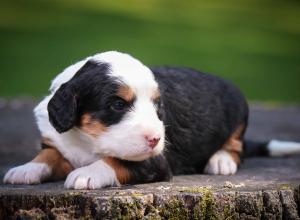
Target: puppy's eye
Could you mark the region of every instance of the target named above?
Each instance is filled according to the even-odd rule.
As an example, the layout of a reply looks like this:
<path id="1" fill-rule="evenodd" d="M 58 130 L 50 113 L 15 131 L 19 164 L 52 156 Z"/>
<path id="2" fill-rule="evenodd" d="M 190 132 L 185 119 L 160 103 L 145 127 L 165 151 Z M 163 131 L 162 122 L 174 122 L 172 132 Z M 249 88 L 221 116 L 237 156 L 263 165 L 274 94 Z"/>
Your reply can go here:
<path id="1" fill-rule="evenodd" d="M 127 102 L 121 99 L 118 99 L 116 100 L 112 103 L 110 107 L 111 107 L 112 110 L 117 111 L 121 111 L 125 110 L 127 106 Z"/>

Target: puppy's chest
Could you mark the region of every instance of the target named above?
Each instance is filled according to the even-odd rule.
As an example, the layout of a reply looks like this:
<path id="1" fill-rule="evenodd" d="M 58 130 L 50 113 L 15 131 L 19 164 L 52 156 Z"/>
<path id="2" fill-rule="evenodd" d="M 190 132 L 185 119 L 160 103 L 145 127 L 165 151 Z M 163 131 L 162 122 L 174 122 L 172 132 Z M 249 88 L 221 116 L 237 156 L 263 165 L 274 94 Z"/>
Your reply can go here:
<path id="1" fill-rule="evenodd" d="M 101 156 L 90 151 L 87 151 L 84 146 L 80 147 L 75 147 L 68 149 L 64 148 L 63 150 L 61 147 L 57 147 L 59 151 L 63 154 L 64 158 L 65 158 L 71 163 L 74 168 L 77 168 L 81 167 L 86 166 L 102 158 Z"/>

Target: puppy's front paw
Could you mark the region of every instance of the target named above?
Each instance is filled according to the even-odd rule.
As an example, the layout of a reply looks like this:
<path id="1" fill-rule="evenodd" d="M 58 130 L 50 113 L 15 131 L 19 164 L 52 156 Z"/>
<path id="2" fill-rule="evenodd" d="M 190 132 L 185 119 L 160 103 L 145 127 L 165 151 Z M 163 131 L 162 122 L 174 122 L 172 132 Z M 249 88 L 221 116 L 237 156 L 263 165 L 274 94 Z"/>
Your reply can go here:
<path id="1" fill-rule="evenodd" d="M 110 186 L 119 185 L 119 181 L 118 181 L 114 170 L 107 164 L 103 161 L 99 160 L 88 166 L 82 167 L 77 169 L 73 171 L 68 175 L 66 180 L 65 183 L 65 188 L 82 189 L 98 189 L 102 188 L 106 186 Z"/>
<path id="2" fill-rule="evenodd" d="M 237 164 L 228 152 L 224 150 L 219 150 L 210 158 L 204 170 L 205 173 L 210 174 L 215 174 L 228 175 L 235 174 L 237 170 Z"/>
<path id="3" fill-rule="evenodd" d="M 23 165 L 10 169 L 6 174 L 3 181 L 4 183 L 17 184 L 36 184 L 40 183 L 44 180 L 51 175 L 51 170 L 47 164 L 43 163 L 30 162 Z"/>

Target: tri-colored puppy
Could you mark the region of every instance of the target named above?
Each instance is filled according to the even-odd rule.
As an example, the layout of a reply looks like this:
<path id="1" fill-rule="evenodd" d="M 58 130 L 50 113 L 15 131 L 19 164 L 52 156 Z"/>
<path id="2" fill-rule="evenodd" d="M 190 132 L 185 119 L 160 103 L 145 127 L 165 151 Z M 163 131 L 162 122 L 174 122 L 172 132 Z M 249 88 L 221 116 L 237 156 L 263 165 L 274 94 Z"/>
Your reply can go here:
<path id="1" fill-rule="evenodd" d="M 50 90 L 51 94 L 44 99 L 34 110 L 37 123 L 42 135 L 42 150 L 32 161 L 8 171 L 4 178 L 4 183 L 21 184 L 35 184 L 51 180 L 57 180 L 66 178 L 65 187 L 79 189 L 95 189 L 107 186 L 135 183 L 141 183 L 168 180 L 174 175 L 200 173 L 229 175 L 235 173 L 240 162 L 240 155 L 243 150 L 243 136 L 247 126 L 248 112 L 248 107 L 244 97 L 238 89 L 230 83 L 213 75 L 205 74 L 186 68 L 163 67 L 150 69 L 134 58 L 127 54 L 116 52 L 105 52 L 85 59 L 67 68 L 53 80 Z M 272 154 L 281 154 L 282 147 L 281 142 L 271 141 L 265 148 Z M 292 150 L 299 151 L 300 145 L 293 143 L 287 143 L 286 153 Z"/>

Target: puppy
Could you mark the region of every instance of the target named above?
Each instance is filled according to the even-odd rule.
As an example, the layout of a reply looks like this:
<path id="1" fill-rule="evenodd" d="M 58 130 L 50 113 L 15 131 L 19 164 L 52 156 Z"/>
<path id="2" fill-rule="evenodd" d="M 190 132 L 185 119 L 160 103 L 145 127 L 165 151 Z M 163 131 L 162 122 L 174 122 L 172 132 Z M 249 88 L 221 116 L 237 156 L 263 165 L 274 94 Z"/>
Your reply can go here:
<path id="1" fill-rule="evenodd" d="M 247 127 L 248 113 L 248 105 L 240 91 L 230 83 L 218 77 L 186 68 L 164 67 L 150 69 L 134 58 L 127 54 L 116 52 L 105 52 L 87 58 L 67 68 L 53 80 L 50 89 L 50 95 L 40 102 L 34 111 L 37 123 L 42 136 L 42 151 L 30 162 L 12 169 L 4 176 L 4 182 L 14 184 L 35 184 L 47 181 L 66 179 L 65 188 L 84 189 L 97 189 L 107 186 L 118 186 L 124 184 L 144 183 L 170 180 L 172 175 L 201 173 L 229 175 L 236 173 L 241 160 L 240 156 L 243 151 L 243 136 Z M 264 145 L 268 154 L 278 152 L 281 156 L 282 142 L 274 141 Z M 300 151 L 300 145 L 293 143 L 285 144 L 287 151 Z"/>

